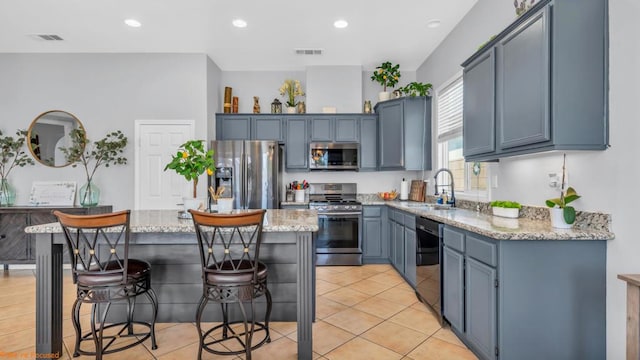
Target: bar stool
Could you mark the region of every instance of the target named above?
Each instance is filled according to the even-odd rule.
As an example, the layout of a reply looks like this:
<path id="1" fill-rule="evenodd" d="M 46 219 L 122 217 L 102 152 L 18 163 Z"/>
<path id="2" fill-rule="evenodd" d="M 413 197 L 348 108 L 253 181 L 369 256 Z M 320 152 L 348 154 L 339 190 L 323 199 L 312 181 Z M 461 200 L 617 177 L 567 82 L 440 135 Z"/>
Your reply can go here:
<path id="1" fill-rule="evenodd" d="M 262 225 L 266 209 L 233 214 L 213 214 L 189 209 L 192 216 L 197 237 L 202 267 L 203 293 L 196 314 L 196 323 L 200 338 L 198 354 L 198 359 L 202 359 L 202 349 L 217 355 L 246 354 L 246 360 L 251 360 L 251 351 L 270 341 L 269 323 L 272 306 L 272 298 L 267 286 L 267 266 L 258 260 L 262 234 Z M 204 310 L 209 301 L 220 303 L 222 311 L 222 323 L 206 331 L 202 332 L 201 321 Z M 255 320 L 254 299 L 266 295 L 267 306 L 264 324 Z M 244 350 L 234 351 L 222 351 L 213 349 L 213 345 L 237 340 Z M 229 310 L 227 306 L 231 303 L 238 303 L 243 321 L 229 321 Z M 207 336 L 218 329 L 222 329 L 222 338 L 206 342 Z M 265 335 L 257 344 L 252 345 L 253 334 L 257 331 L 264 331 Z M 231 325 L 240 323 L 244 324 L 244 331 L 236 332 Z M 250 318 L 248 318 L 243 302 L 250 302 Z"/>
<path id="2" fill-rule="evenodd" d="M 76 334 L 75 348 L 72 356 L 87 355 L 94 356 L 99 360 L 105 355 L 124 350 L 140 344 L 151 336 L 152 349 L 157 349 L 155 334 L 155 324 L 158 308 L 157 298 L 150 285 L 151 275 L 151 268 L 148 262 L 129 258 L 130 218 L 130 210 L 98 215 L 70 215 L 56 210 L 52 213 L 57 217 L 63 229 L 71 261 L 73 281 L 77 286 L 77 297 L 72 308 L 72 319 Z M 144 294 L 151 301 L 153 313 L 152 321 L 148 323 L 134 320 L 134 313 L 136 297 Z M 111 303 L 125 300 L 127 305 L 126 321 L 109 324 L 105 324 Z M 80 307 L 84 304 L 92 304 L 91 319 L 91 330 L 83 335 L 80 322 Z M 81 350 L 81 342 L 92 341 L 95 346 L 96 352 Z M 132 338 L 137 340 L 133 343 L 122 345 L 113 343 L 120 338 Z M 149 328 L 148 332 L 134 333 L 134 323 Z M 123 327 L 113 335 L 104 335 L 104 329 Z M 96 324 L 99 311 L 98 305 L 105 308 Z"/>

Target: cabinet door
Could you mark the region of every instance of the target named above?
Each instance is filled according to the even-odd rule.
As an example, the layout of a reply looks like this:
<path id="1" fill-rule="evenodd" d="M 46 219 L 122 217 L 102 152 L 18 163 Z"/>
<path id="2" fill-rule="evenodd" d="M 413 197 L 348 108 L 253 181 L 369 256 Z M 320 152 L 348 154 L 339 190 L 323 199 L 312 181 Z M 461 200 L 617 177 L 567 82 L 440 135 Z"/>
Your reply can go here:
<path id="1" fill-rule="evenodd" d="M 467 258 L 466 263 L 466 337 L 483 356 L 480 356 L 485 359 L 495 359 L 495 354 L 497 333 L 496 270 L 471 258 Z"/>
<path id="2" fill-rule="evenodd" d="M 550 60 L 549 19 L 547 15 L 548 7 L 517 28 L 497 45 L 498 63 L 498 82 L 497 86 L 498 96 L 498 137 L 500 149 L 506 149 L 549 141 L 551 137 L 550 126 Z"/>
<path id="3" fill-rule="evenodd" d="M 374 116 L 365 116 L 360 119 L 360 138 L 359 161 L 360 171 L 373 171 L 377 170 L 377 160 L 378 138 L 378 119 Z"/>
<path id="4" fill-rule="evenodd" d="M 252 140 L 267 140 L 284 141 L 283 131 L 282 126 L 282 118 L 277 116 L 263 116 L 259 117 L 252 117 Z"/>
<path id="5" fill-rule="evenodd" d="M 395 259 L 394 264 L 396 268 L 400 273 L 404 274 L 405 270 L 404 263 L 405 254 L 404 228 L 403 224 L 395 223 L 394 227 L 395 229 L 395 247 L 394 251 Z"/>
<path id="6" fill-rule="evenodd" d="M 405 258 L 404 260 L 405 270 L 404 274 L 410 285 L 415 288 L 416 284 L 416 233 L 415 229 L 404 227 L 404 234 Z"/>
<path id="7" fill-rule="evenodd" d="M 359 118 L 355 116 L 349 117 L 336 117 L 335 122 L 335 136 L 334 138 L 336 142 L 359 142 Z"/>
<path id="8" fill-rule="evenodd" d="M 333 141 L 333 125 L 334 117 L 330 116 L 315 116 L 310 119 L 311 125 L 311 141 Z"/>
<path id="9" fill-rule="evenodd" d="M 381 220 L 378 216 L 378 218 L 363 218 L 363 257 L 382 257 L 383 253 L 382 244 L 382 225 Z"/>
<path id="10" fill-rule="evenodd" d="M 285 154 L 286 158 L 286 169 L 301 170 L 308 169 L 308 154 L 309 150 L 307 140 L 307 123 L 305 118 L 291 118 L 287 118 Z"/>
<path id="11" fill-rule="evenodd" d="M 402 102 L 396 101 L 389 104 L 383 104 L 378 107 L 379 115 L 379 126 L 380 130 L 379 137 L 380 138 L 378 151 L 379 167 L 380 170 L 400 170 L 404 169 L 404 130 L 403 109 Z"/>
<path id="12" fill-rule="evenodd" d="M 251 138 L 250 116 L 231 116 L 217 115 L 216 120 L 216 132 L 217 130 L 216 138 L 219 140 L 248 140 Z"/>
<path id="13" fill-rule="evenodd" d="M 445 246 L 443 249 L 443 254 L 442 275 L 443 283 L 442 287 L 443 291 L 443 316 L 452 324 L 450 325 L 460 332 L 464 332 L 464 258 L 462 254 Z"/>
<path id="14" fill-rule="evenodd" d="M 463 154 L 466 156 L 495 152 L 495 48 L 493 48 L 464 68 L 463 79 Z"/>
<path id="15" fill-rule="evenodd" d="M 404 137 L 403 140 L 404 144 L 403 151 L 404 155 L 403 164 L 405 170 L 431 170 L 431 97 L 415 97 L 406 97 L 400 100 L 402 104 L 403 126 Z"/>
<path id="16" fill-rule="evenodd" d="M 4 260 L 28 260 L 28 240 L 27 242 L 28 236 L 24 231 L 24 227 L 28 226 L 28 215 L 24 213 L 4 213 L 0 215 L 0 263 Z"/>

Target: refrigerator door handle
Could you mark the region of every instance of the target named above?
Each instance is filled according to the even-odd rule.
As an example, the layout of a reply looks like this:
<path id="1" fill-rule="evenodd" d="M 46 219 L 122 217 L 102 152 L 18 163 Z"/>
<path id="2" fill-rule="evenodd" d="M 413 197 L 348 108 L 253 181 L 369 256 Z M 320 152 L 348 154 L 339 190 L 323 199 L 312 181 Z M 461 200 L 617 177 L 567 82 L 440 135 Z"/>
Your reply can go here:
<path id="1" fill-rule="evenodd" d="M 241 168 L 245 170 L 242 173 L 241 183 L 239 185 L 241 190 L 240 193 L 241 198 L 240 201 L 240 208 L 245 210 L 246 206 L 247 187 L 246 176 L 247 169 L 246 154 L 246 146 L 241 157 Z"/>

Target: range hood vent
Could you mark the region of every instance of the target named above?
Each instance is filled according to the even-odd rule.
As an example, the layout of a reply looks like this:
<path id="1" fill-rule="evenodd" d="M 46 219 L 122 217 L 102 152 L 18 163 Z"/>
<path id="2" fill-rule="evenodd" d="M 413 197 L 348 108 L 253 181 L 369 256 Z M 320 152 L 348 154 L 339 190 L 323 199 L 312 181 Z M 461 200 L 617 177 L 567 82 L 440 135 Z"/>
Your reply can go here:
<path id="1" fill-rule="evenodd" d="M 33 39 L 48 41 L 63 41 L 64 39 L 58 35 L 54 34 L 32 34 L 31 37 L 35 38 Z"/>
<path id="2" fill-rule="evenodd" d="M 297 48 L 295 51 L 296 55 L 322 55 L 323 53 L 323 49 Z"/>

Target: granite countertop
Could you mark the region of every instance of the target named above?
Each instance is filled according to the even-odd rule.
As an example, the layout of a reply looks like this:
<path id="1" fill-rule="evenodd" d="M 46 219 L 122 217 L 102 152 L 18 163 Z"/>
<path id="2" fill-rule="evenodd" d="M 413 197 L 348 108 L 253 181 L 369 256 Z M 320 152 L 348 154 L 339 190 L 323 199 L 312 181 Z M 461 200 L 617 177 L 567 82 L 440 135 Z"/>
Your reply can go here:
<path id="1" fill-rule="evenodd" d="M 132 233 L 169 233 L 194 232 L 193 224 L 191 219 L 184 219 L 178 218 L 178 210 L 138 210 L 131 212 L 130 228 Z M 296 210 L 270 209 L 266 211 L 263 227 L 263 232 L 313 232 L 318 231 L 318 220 L 317 211 L 304 209 Z M 25 232 L 30 233 L 61 233 L 62 231 L 58 222 L 32 226 L 25 228 Z M 250 210 L 232 210 L 233 213 L 245 212 Z"/>
<path id="2" fill-rule="evenodd" d="M 279 204 L 282 206 L 289 206 L 293 205 L 298 206 L 307 206 L 309 205 L 309 201 L 301 202 L 285 201 L 283 201 Z"/>
<path id="3" fill-rule="evenodd" d="M 425 210 L 418 207 L 409 207 L 421 204 L 407 201 L 384 201 L 375 196 L 359 196 L 358 200 L 364 205 L 384 205 L 460 228 L 466 230 L 498 240 L 609 240 L 614 239 L 615 235 L 598 224 L 570 229 L 560 229 L 551 227 L 550 220 L 546 219 L 521 217 L 517 219 L 504 218 L 459 208 L 452 210 Z"/>

